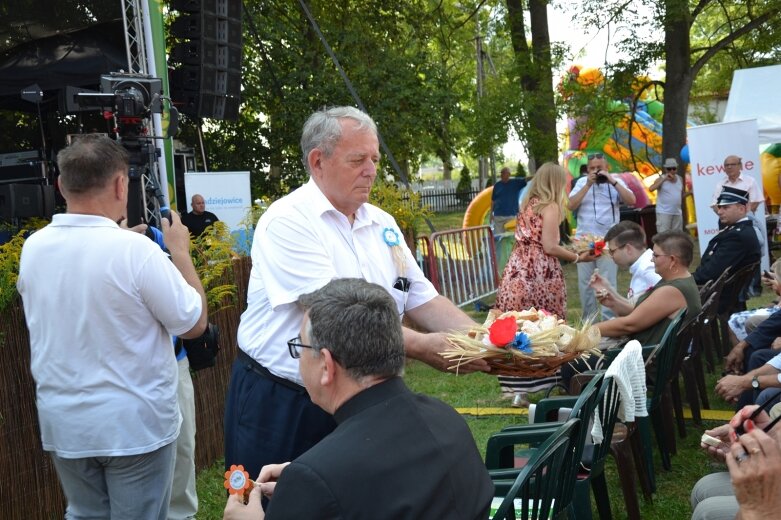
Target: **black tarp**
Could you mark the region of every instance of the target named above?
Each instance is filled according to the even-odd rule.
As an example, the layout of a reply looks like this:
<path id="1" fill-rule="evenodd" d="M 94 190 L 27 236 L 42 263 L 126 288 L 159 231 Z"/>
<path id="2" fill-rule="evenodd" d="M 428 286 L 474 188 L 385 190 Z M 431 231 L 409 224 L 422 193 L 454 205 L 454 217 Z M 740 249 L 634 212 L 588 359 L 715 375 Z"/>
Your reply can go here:
<path id="1" fill-rule="evenodd" d="M 100 75 L 127 69 L 127 63 L 120 0 L 5 0 L 0 7 L 0 109 L 21 110 L 35 110 L 35 104 L 21 100 L 21 89 L 37 83 L 45 93 L 42 108 L 46 110 L 57 110 L 57 99 L 65 86 L 98 89 Z"/>

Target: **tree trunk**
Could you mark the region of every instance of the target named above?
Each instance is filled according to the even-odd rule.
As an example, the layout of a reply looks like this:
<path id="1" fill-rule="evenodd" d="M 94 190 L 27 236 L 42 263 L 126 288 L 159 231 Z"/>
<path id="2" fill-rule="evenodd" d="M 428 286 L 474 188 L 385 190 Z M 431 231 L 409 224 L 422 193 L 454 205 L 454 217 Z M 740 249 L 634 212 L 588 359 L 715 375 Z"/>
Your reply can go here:
<path id="1" fill-rule="evenodd" d="M 523 140 L 529 144 L 529 156 L 538 164 L 547 161 L 557 161 L 556 111 L 553 92 L 550 45 L 547 14 L 547 0 L 529 0 L 532 40 L 532 49 L 530 53 L 526 35 L 526 29 L 523 17 L 523 0 L 506 0 L 511 38 L 520 78 L 520 85 L 524 95 Z"/>
<path id="2" fill-rule="evenodd" d="M 537 88 L 533 110 L 529 113 L 534 117 L 535 141 L 532 145 L 533 156 L 538 164 L 547 161 L 557 162 L 556 108 L 554 99 L 552 65 L 547 13 L 548 0 L 530 0 L 529 4 L 532 39 L 532 49 Z"/>
<path id="3" fill-rule="evenodd" d="M 663 125 L 663 158 L 671 157 L 675 158 L 682 164 L 680 157 L 681 150 L 686 143 L 686 124 L 688 112 L 689 96 L 693 81 L 691 65 L 691 52 L 689 35 L 690 29 L 690 18 L 687 2 L 679 0 L 666 0 L 667 17 L 665 27 L 666 78 L 665 87 Z"/>
<path id="4" fill-rule="evenodd" d="M 445 150 L 441 150 L 438 156 L 443 164 L 443 180 L 452 180 L 452 171 L 453 167 L 451 154 Z"/>
<path id="5" fill-rule="evenodd" d="M 687 3 L 679 0 L 666 0 L 667 17 L 665 25 L 665 40 L 666 74 L 664 97 L 662 158 L 675 158 L 682 167 L 684 162 L 680 157 L 682 148 L 687 143 L 686 127 L 688 112 L 689 96 L 693 81 L 691 62 L 690 29 L 691 22 Z M 685 202 L 686 190 L 682 190 L 682 206 L 684 222 L 688 221 L 687 208 Z M 678 171 L 682 182 L 685 182 L 685 168 L 681 167 Z"/>

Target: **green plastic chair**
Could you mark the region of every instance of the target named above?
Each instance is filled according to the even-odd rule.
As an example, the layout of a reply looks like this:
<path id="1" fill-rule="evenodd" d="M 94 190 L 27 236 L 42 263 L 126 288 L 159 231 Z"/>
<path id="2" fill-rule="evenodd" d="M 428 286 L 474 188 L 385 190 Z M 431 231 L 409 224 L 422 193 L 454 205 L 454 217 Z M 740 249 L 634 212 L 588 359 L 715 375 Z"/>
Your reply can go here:
<path id="1" fill-rule="evenodd" d="M 655 368 L 654 383 L 650 389 L 647 399 L 647 408 L 656 438 L 664 469 L 671 470 L 671 450 L 669 434 L 674 434 L 674 428 L 672 416 L 672 407 L 669 395 L 669 385 L 673 375 L 672 370 L 676 352 L 678 332 L 682 325 L 687 309 L 683 309 L 673 318 L 658 345 L 643 347 L 643 356 L 646 361 L 646 368 L 652 363 Z M 645 466 L 652 492 L 656 490 L 651 437 L 651 426 L 649 422 L 649 417 L 637 417 L 637 423 L 644 451 Z"/>
<path id="2" fill-rule="evenodd" d="M 524 520 L 541 520 L 565 518 L 568 513 L 568 508 L 562 506 L 572 495 L 575 483 L 574 479 L 562 478 L 561 469 L 574 464 L 574 454 L 579 438 L 579 433 L 583 427 L 579 418 L 572 418 L 557 428 L 556 432 L 540 445 L 534 454 L 512 483 L 494 515 L 492 520 L 515 520 L 518 516 Z"/>
<path id="3" fill-rule="evenodd" d="M 579 396 L 559 396 L 543 399 L 536 405 L 534 424 L 509 426 L 489 438 L 486 449 L 486 465 L 494 482 L 496 496 L 505 496 L 508 492 L 521 469 L 514 466 L 515 456 L 531 459 L 539 448 L 540 444 L 555 434 L 564 423 L 560 422 L 544 422 L 561 408 L 571 408 L 570 417 L 581 419 L 581 427 L 578 431 L 571 463 L 559 469 L 559 477 L 564 481 L 575 481 L 580 469 L 580 462 L 589 432 L 587 427 L 600 399 L 599 395 L 604 377 L 604 373 L 597 373 L 587 384 Z M 560 499 L 557 512 L 568 507 L 572 500 L 572 493 Z M 526 449 L 517 450 L 520 445 L 529 445 Z"/>

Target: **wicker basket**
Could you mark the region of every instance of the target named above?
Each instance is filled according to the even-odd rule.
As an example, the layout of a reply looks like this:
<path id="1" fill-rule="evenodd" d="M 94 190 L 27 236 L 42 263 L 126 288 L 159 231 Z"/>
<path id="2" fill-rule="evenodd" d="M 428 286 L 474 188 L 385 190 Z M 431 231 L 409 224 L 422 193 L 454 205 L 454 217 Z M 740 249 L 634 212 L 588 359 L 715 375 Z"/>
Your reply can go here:
<path id="1" fill-rule="evenodd" d="M 538 378 L 547 377 L 553 375 L 559 370 L 561 366 L 582 356 L 583 352 L 571 352 L 569 353 L 563 353 L 556 356 L 542 357 L 537 358 L 527 357 L 523 358 L 516 356 L 495 357 L 485 358 L 491 369 L 491 375 Z"/>

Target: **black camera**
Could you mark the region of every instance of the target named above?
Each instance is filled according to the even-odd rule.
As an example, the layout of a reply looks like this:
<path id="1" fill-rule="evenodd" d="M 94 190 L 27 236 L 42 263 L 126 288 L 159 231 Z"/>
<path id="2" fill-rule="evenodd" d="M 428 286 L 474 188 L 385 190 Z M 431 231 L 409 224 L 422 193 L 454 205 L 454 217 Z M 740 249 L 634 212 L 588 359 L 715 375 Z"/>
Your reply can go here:
<path id="1" fill-rule="evenodd" d="M 596 181 L 594 181 L 598 184 L 602 184 L 606 183 L 610 180 L 609 179 L 607 175 L 603 173 L 598 173 L 596 177 Z"/>
<path id="2" fill-rule="evenodd" d="M 206 330 L 200 337 L 193 339 L 185 339 L 177 338 L 177 342 L 175 346 L 175 352 L 177 356 L 182 347 L 186 348 L 187 355 L 191 370 L 195 371 L 214 366 L 216 362 L 216 356 L 220 350 L 219 339 L 220 336 L 218 327 L 215 324 L 209 323 Z"/>

